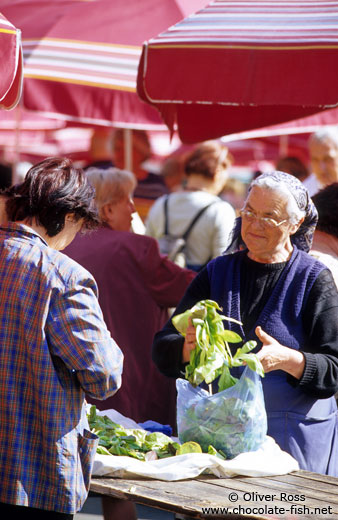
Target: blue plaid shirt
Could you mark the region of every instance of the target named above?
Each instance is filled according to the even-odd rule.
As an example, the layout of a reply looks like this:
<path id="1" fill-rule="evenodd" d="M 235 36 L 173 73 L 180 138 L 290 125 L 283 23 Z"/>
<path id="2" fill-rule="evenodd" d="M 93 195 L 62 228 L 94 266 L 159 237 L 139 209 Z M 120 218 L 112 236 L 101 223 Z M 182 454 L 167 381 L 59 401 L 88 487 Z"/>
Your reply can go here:
<path id="1" fill-rule="evenodd" d="M 85 408 L 85 393 L 97 399 L 105 399 L 114 393 L 121 385 L 123 355 L 106 328 L 98 302 L 96 282 L 87 271 L 65 255 L 49 247 L 44 240 L 29 227 L 14 223 L 0 227 L 0 502 L 22 505 L 65 513 L 74 513 L 81 509 L 88 492 L 93 459 L 96 451 L 97 439 L 89 430 Z"/>

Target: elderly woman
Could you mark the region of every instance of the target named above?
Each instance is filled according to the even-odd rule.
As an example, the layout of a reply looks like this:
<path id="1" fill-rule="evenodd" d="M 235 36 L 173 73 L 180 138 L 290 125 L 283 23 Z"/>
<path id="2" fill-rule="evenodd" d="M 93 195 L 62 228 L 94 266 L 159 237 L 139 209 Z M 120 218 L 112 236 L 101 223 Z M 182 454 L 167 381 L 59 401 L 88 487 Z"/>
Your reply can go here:
<path id="1" fill-rule="evenodd" d="M 289 174 L 277 171 L 270 174 L 263 174 L 252 182 L 247 199 L 234 229 L 229 253 L 215 259 L 195 278 L 175 311 L 179 314 L 202 299 L 210 298 L 222 305 L 224 314 L 241 321 L 243 326 L 227 322 L 226 326 L 237 332 L 246 340 L 258 340 L 258 354 L 266 374 L 262 380 L 268 421 L 268 434 L 274 438 L 283 450 L 287 451 L 298 461 L 301 468 L 338 477 L 337 452 L 337 406 L 333 397 L 338 387 L 338 294 L 330 271 L 321 263 L 308 254 L 317 218 L 316 210 L 302 183 Z M 154 339 L 153 358 L 162 372 L 170 377 L 180 377 L 195 345 L 195 329 L 191 325 L 185 338 L 177 333 L 170 320 Z"/>
<path id="2" fill-rule="evenodd" d="M 98 221 L 93 201 L 94 193 L 82 170 L 75 168 L 69 159 L 49 158 L 33 166 L 28 172 L 23 182 L 11 188 L 5 193 L 7 214 L 0 227 L 0 322 L 1 345 L 0 354 L 0 457 L 1 463 L 0 518 L 15 517 L 41 519 L 69 519 L 80 510 L 88 492 L 92 465 L 97 445 L 97 437 L 89 431 L 84 395 L 103 400 L 116 392 L 121 383 L 122 353 L 110 335 L 104 322 L 97 298 L 97 286 L 91 275 L 80 266 L 61 253 L 79 231 L 97 227 Z"/>
<path id="3" fill-rule="evenodd" d="M 182 237 L 189 225 L 202 209 L 207 208 L 192 229 L 187 239 L 185 251 L 186 252 L 187 266 L 191 269 L 198 271 L 210 260 L 221 254 L 225 247 L 236 216 L 235 211 L 229 203 L 221 199 L 218 195 L 222 192 L 228 178 L 228 169 L 231 163 L 229 156 L 228 149 L 217 142 L 209 141 L 198 145 L 187 159 L 184 166 L 185 174 L 187 179 L 183 189 L 170 194 L 167 201 L 168 226 L 167 234 L 174 237 Z M 158 239 L 165 235 L 165 211 L 166 195 L 158 199 L 151 208 L 146 221 L 146 234 Z"/>
<path id="4" fill-rule="evenodd" d="M 157 242 L 152 238 L 130 232 L 132 217 L 135 210 L 132 197 L 136 182 L 134 175 L 128 171 L 113 168 L 105 170 L 87 169 L 87 176 L 96 193 L 96 201 L 102 226 L 95 232 L 85 236 L 78 236 L 65 252 L 83 266 L 94 276 L 99 288 L 99 299 L 108 328 L 121 347 L 125 357 L 123 379 L 123 391 L 102 403 L 96 403 L 100 409 L 114 409 L 138 422 L 143 422 L 149 419 L 175 427 L 175 413 L 176 393 L 174 381 L 170 382 L 159 372 L 151 359 L 151 347 L 154 334 L 164 325 L 168 318 L 168 307 L 176 306 L 194 275 L 191 271 L 180 268 L 159 253 Z"/>

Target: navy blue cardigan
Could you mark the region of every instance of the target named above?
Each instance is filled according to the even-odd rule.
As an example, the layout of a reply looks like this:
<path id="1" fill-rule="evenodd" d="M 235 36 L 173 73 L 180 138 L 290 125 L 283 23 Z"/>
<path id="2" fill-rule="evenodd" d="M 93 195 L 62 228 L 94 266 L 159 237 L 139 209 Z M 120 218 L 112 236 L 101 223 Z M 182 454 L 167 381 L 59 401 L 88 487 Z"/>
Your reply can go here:
<path id="1" fill-rule="evenodd" d="M 264 330 L 271 314 L 279 311 L 284 320 L 283 329 L 279 330 L 280 324 L 274 325 L 271 320 L 271 329 L 265 330 L 286 346 L 295 346 L 291 335 L 285 330 L 289 327 L 299 329 L 300 322 L 292 323 L 299 312 L 301 318 L 302 329 L 297 332 L 297 344 L 305 356 L 306 366 L 302 377 L 299 381 L 287 375 L 288 381 L 293 386 L 299 385 L 306 394 L 319 398 L 325 398 L 335 394 L 338 389 L 338 293 L 331 273 L 325 266 L 308 255 L 295 249 L 290 261 L 279 264 L 258 264 L 257 268 L 261 270 L 261 275 L 258 280 L 254 269 L 256 262 L 248 261 L 245 252 L 219 257 L 209 263 L 208 267 L 201 271 L 191 283 L 174 314 L 180 313 L 194 305 L 199 300 L 212 298 L 224 305 L 224 287 L 219 270 L 224 272 L 224 277 L 231 266 L 239 265 L 241 270 L 240 281 L 237 288 L 240 299 L 240 312 L 245 329 L 239 332 L 244 337 L 257 339 L 252 329 L 246 329 L 244 316 L 249 316 L 250 323 L 254 323 L 262 316 L 259 322 Z M 153 360 L 162 373 L 170 377 L 181 377 L 184 371 L 184 366 L 181 361 L 184 338 L 176 331 L 170 319 L 162 330 L 155 335 L 152 351 Z M 285 285 L 285 277 L 291 268 L 294 280 Z M 271 295 L 273 304 L 261 312 Z M 288 309 L 292 311 L 287 318 L 286 313 Z M 212 274 L 217 272 L 217 281 Z"/>

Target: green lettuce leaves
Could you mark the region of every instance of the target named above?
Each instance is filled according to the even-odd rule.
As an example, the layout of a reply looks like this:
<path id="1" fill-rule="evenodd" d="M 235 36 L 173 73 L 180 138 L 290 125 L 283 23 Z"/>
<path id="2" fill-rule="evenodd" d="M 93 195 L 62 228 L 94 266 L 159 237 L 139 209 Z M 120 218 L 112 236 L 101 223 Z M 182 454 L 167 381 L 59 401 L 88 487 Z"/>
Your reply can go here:
<path id="1" fill-rule="evenodd" d="M 185 337 L 190 319 L 196 330 L 196 348 L 191 351 L 189 363 L 186 367 L 185 377 L 194 387 L 204 382 L 209 385 L 219 376 L 218 390 L 221 391 L 232 386 L 239 380 L 231 375 L 230 368 L 245 365 L 264 378 L 264 370 L 257 356 L 251 352 L 258 344 L 254 341 L 248 341 L 232 355 L 229 343 L 242 343 L 242 337 L 235 332 L 224 328 L 223 320 L 240 324 L 241 322 L 218 313 L 223 310 L 215 301 L 209 299 L 200 301 L 190 309 L 172 318 L 173 326 Z"/>

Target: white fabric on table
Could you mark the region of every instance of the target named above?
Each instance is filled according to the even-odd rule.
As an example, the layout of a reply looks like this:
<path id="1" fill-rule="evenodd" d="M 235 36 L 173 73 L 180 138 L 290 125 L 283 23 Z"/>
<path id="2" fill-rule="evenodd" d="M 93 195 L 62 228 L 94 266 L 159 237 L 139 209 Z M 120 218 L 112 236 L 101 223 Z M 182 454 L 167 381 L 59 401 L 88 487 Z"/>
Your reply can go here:
<path id="1" fill-rule="evenodd" d="M 203 473 L 213 474 L 218 477 L 251 476 L 256 477 L 280 475 L 299 470 L 298 462 L 287 453 L 281 450 L 272 438 L 267 436 L 261 448 L 255 451 L 243 453 L 231 460 L 223 460 L 213 455 L 193 453 L 149 461 L 142 461 L 126 456 L 102 455 L 96 454 L 92 476 L 108 476 L 126 478 L 146 477 L 166 481 L 174 481 L 196 477 Z"/>

